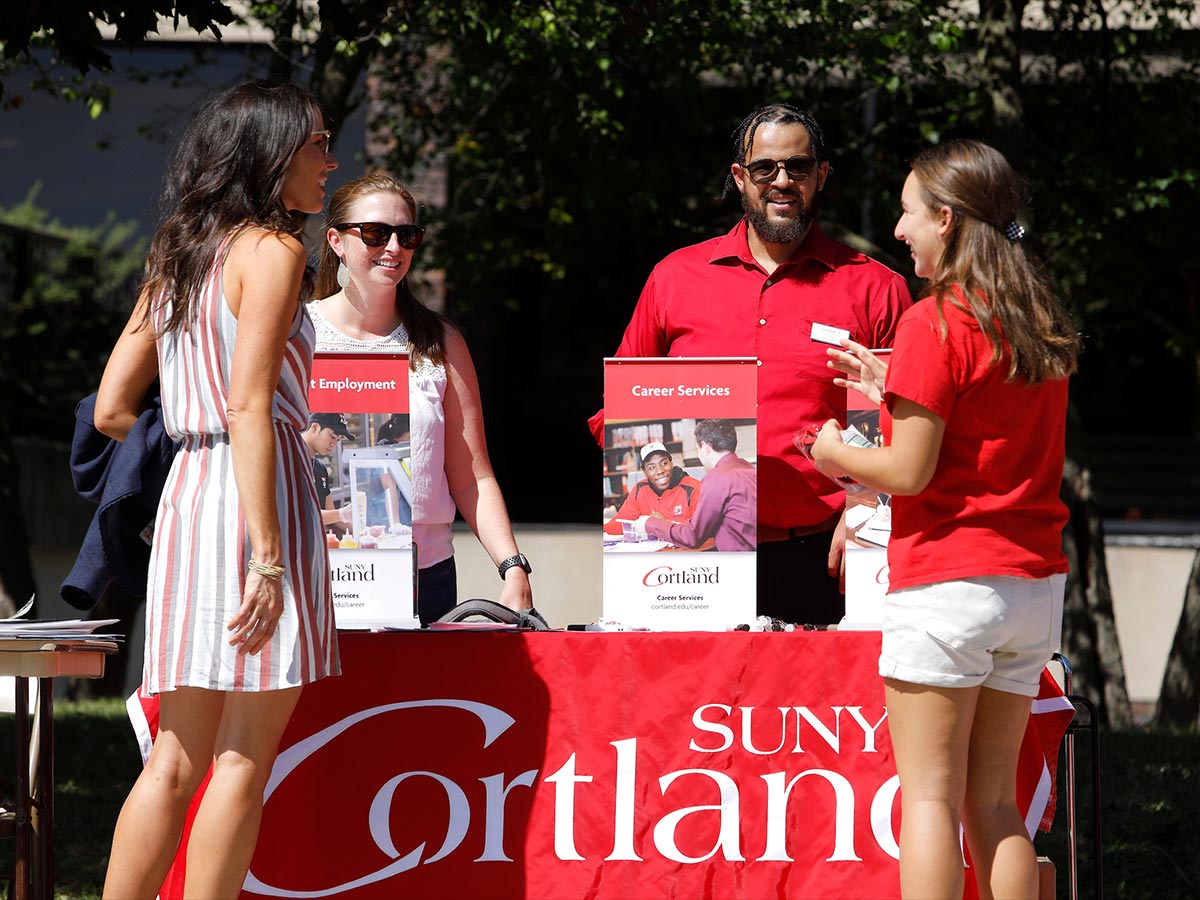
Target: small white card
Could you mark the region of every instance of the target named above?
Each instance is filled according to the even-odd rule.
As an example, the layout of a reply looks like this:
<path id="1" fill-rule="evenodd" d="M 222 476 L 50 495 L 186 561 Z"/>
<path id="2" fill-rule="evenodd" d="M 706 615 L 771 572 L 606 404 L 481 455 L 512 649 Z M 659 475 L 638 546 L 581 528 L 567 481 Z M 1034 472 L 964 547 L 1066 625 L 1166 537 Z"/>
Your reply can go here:
<path id="1" fill-rule="evenodd" d="M 848 330 L 837 328 L 833 326 L 813 322 L 810 338 L 814 341 L 821 342 L 837 346 L 841 346 L 841 341 L 850 339 L 850 333 Z"/>

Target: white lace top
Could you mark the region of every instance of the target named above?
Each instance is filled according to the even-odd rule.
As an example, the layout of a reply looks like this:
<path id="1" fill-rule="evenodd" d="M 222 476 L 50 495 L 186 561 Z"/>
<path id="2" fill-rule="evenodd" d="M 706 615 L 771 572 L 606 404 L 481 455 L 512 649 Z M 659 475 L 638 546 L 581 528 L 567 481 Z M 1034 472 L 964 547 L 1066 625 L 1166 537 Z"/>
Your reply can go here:
<path id="1" fill-rule="evenodd" d="M 418 568 L 428 568 L 451 557 L 453 550 L 451 527 L 456 511 L 445 474 L 445 418 L 443 402 L 447 381 L 445 367 L 418 357 L 416 368 L 410 372 L 409 379 L 413 501 L 413 539 L 418 548 Z M 321 314 L 319 300 L 308 303 L 308 310 L 316 332 L 316 350 L 340 352 L 386 352 L 409 351 L 409 336 L 402 324 L 384 338 L 366 340 L 353 338 L 340 331 Z"/>

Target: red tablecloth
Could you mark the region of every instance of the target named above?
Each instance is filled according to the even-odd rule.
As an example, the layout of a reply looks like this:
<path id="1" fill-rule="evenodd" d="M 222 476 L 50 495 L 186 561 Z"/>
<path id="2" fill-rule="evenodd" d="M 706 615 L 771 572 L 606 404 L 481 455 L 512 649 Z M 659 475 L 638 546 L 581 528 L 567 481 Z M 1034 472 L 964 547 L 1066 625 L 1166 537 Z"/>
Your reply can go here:
<path id="1" fill-rule="evenodd" d="M 876 673 L 879 633 L 342 633 L 343 675 L 308 686 L 286 732 L 266 796 L 262 831 L 242 897 L 438 898 L 574 900 L 578 898 L 898 898 L 897 842 L 899 806 L 880 677 Z M 1073 710 L 1046 675 L 1023 748 L 1019 796 L 1031 831 L 1049 817 L 1057 749 Z M 142 698 L 130 708 L 145 730 L 153 731 L 155 703 Z M 177 862 L 161 898 L 182 897 L 182 864 Z"/>

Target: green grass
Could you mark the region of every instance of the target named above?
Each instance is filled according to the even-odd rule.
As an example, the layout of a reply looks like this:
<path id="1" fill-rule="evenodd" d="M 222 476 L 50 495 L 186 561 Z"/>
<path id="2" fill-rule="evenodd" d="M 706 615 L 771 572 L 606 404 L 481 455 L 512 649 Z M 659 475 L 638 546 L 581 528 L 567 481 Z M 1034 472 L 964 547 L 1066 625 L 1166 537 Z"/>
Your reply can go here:
<path id="1" fill-rule="evenodd" d="M 140 755 L 121 699 L 105 699 L 76 702 L 58 701 L 55 705 L 55 842 L 56 898 L 63 900 L 99 900 L 101 892 L 112 833 L 120 807 L 141 767 Z M 0 776 L 11 780 L 15 773 L 13 717 L 0 715 Z M 1 849 L 4 869 L 8 869 L 11 851 L 11 843 Z"/>
<path id="2" fill-rule="evenodd" d="M 1200 897 L 1200 827 L 1196 821 L 1200 808 L 1200 733 L 1167 733 L 1134 731 L 1101 734 L 1103 866 L 1105 896 L 1111 900 L 1170 900 Z M 99 900 L 111 835 L 120 806 L 142 765 L 122 700 L 108 699 L 56 703 L 56 896 L 62 900 Z M 1080 900 L 1095 898 L 1092 874 L 1091 753 L 1085 734 L 1076 739 Z M 1060 766 L 1060 805 L 1053 832 L 1037 836 L 1038 852 L 1051 858 L 1057 866 L 1057 893 L 1060 900 L 1069 899 L 1065 766 Z M 0 717 L 0 777 L 11 777 L 13 770 L 12 717 Z"/>
<path id="3" fill-rule="evenodd" d="M 1195 821 L 1200 808 L 1200 732 L 1172 733 L 1146 731 L 1102 732 L 1100 739 L 1102 861 L 1104 896 L 1113 900 L 1171 900 L 1200 897 L 1200 829 Z M 1079 899 L 1095 898 L 1091 781 L 1092 761 L 1088 738 L 1082 734 L 1076 739 Z M 1057 866 L 1057 897 L 1063 900 L 1069 899 L 1067 817 L 1064 765 L 1060 765 L 1059 793 L 1060 803 L 1052 832 L 1038 836 L 1038 852 L 1051 858 Z"/>
<path id="4" fill-rule="evenodd" d="M 122 802 L 142 765 L 123 702 L 117 698 L 74 703 L 61 701 L 55 703 L 55 843 L 56 897 L 62 900 L 99 900 L 113 827 Z M 0 776 L 11 781 L 15 775 L 13 717 L 0 715 Z M 11 870 L 11 842 L 0 846 L 4 879 Z"/>
<path id="5" fill-rule="evenodd" d="M 121 806 L 142 767 L 141 757 L 122 699 L 56 703 L 55 715 L 56 759 L 55 809 L 56 897 L 65 900 L 99 900 L 114 826 Z"/>

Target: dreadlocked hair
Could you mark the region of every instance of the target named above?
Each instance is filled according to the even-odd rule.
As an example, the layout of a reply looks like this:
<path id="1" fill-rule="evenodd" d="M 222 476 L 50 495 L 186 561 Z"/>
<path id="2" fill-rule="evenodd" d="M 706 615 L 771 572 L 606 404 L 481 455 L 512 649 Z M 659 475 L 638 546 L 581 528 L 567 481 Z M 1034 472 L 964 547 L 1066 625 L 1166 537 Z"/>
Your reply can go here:
<path id="1" fill-rule="evenodd" d="M 396 306 L 399 317 L 409 337 L 410 368 L 415 370 L 420 356 L 436 365 L 445 365 L 445 331 L 450 323 L 446 318 L 424 304 L 414 292 L 407 274 L 396 287 Z M 415 198 L 401 182 L 384 172 L 372 172 L 348 182 L 335 192 L 329 203 L 325 230 L 339 227 L 349 220 L 352 206 L 360 200 L 376 194 L 392 194 L 400 197 L 409 208 L 413 223 L 417 222 L 418 208 Z M 342 290 L 335 279 L 340 260 L 326 239 L 322 246 L 314 296 L 321 300 Z"/>
<path id="2" fill-rule="evenodd" d="M 789 125 L 797 124 L 804 127 L 808 133 L 813 154 L 820 161 L 827 161 L 825 138 L 821 128 L 811 113 L 786 103 L 774 103 L 757 109 L 748 115 L 732 133 L 732 162 L 743 166 L 748 162 L 747 155 L 752 147 L 755 133 L 761 124 Z M 731 171 L 725 178 L 721 199 L 737 191 Z"/>
<path id="3" fill-rule="evenodd" d="M 209 101 L 190 122 L 169 164 L 163 196 L 164 217 L 151 242 L 140 292 L 150 299 L 142 326 L 150 324 L 150 309 L 169 304 L 171 309 L 163 325 L 164 333 L 184 331 L 196 314 L 196 301 L 212 273 L 219 249 L 228 236 L 253 228 L 299 237 L 303 220 L 285 208 L 281 199 L 284 177 L 292 158 L 309 142 L 318 109 L 314 97 L 301 87 L 279 80 L 255 80 L 230 88 Z M 312 290 L 312 272 L 306 271 L 302 288 L 302 301 Z"/>
<path id="4" fill-rule="evenodd" d="M 933 214 L 947 206 L 953 213 L 939 263 L 923 294 L 934 297 L 944 340 L 948 331 L 943 307 L 947 301 L 975 318 L 992 347 L 992 365 L 1008 354 L 1008 381 L 1023 380 L 1030 384 L 1066 377 L 1075 372 L 1080 338 L 1068 314 L 1052 290 L 1043 268 L 1018 234 L 1005 234 L 1009 224 L 1015 222 L 1021 199 L 1018 177 L 1000 151 L 976 140 L 955 140 L 926 149 L 910 162 L 922 190 L 924 202 Z"/>

